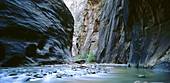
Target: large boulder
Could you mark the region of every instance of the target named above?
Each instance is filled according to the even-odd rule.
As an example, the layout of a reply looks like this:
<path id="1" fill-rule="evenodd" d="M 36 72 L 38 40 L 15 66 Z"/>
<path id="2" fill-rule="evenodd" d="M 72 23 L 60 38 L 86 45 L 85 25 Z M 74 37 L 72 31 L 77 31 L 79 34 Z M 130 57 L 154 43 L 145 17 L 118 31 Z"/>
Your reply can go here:
<path id="1" fill-rule="evenodd" d="M 98 44 L 97 59 L 98 62 L 103 62 L 107 63 L 111 62 L 118 63 L 128 63 L 130 67 L 131 66 L 142 67 L 152 67 L 157 65 L 156 69 L 157 68 L 168 68 L 168 66 L 170 70 L 170 65 L 166 66 L 167 67 L 157 67 L 160 66 L 164 66 L 160 64 L 164 62 L 164 61 L 162 60 L 168 60 L 168 61 L 165 61 L 168 65 L 170 60 L 168 59 L 160 59 L 166 55 L 166 56 L 170 56 L 170 54 L 166 54 L 166 53 L 170 48 L 170 14 L 169 16 L 170 9 L 169 11 L 170 5 L 168 4 L 170 1 L 168 0 L 134 0 L 107 0 L 107 2 L 104 7 L 102 12 L 100 25 L 99 36 Z"/>
<path id="2" fill-rule="evenodd" d="M 63 63 L 68 63 L 72 62 L 71 53 L 70 53 L 72 46 L 72 39 L 74 28 L 73 29 L 74 21 L 74 20 L 70 12 L 62 0 L 0 0 L 0 56 L 0 60 L 3 62 L 1 63 L 4 67 L 3 63 L 8 63 L 8 67 L 10 63 L 14 61 L 10 59 L 17 59 L 14 57 L 23 57 L 27 56 L 31 61 L 36 63 L 47 62 L 52 62 L 52 64 Z M 18 61 L 17 65 L 12 65 L 16 66 L 20 64 L 24 61 Z M 27 58 L 20 58 L 23 59 L 27 60 Z"/>

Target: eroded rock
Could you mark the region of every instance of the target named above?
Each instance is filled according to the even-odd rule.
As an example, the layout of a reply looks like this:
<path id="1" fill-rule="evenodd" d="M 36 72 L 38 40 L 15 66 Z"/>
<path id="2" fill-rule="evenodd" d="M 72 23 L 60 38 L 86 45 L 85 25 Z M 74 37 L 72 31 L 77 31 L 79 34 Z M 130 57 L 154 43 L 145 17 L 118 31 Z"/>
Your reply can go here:
<path id="1" fill-rule="evenodd" d="M 53 61 L 59 61 L 56 63 L 70 63 L 72 62 L 71 53 L 70 53 L 72 45 L 72 41 L 74 20 L 70 12 L 62 0 L 40 0 L 42 1 L 34 0 L 19 0 L 15 1 L 7 0 L 1 0 L 0 3 L 0 54 L 2 59 L 0 60 L 6 59 L 4 60 L 12 60 L 14 55 L 18 57 L 26 57 L 24 56 L 32 57 L 33 62 L 45 64 L 49 62 L 52 62 L 49 64 L 57 64 Z M 3 61 L 3 66 L 19 66 L 19 64 L 26 64 L 22 62 L 28 60 L 24 58 L 20 59 L 20 58 L 17 60 L 22 60 L 24 61 L 19 61 L 15 64 L 11 62 L 12 61 L 6 61 L 10 64 L 14 64 L 14 65 L 6 65 Z"/>
<path id="2" fill-rule="evenodd" d="M 125 63 L 131 64 L 129 66 L 141 67 L 145 67 L 150 68 L 157 65 L 165 67 L 163 68 L 169 70 L 170 66 L 166 65 L 169 64 L 169 61 L 164 61 L 168 59 L 160 60 L 160 59 L 165 56 L 167 51 L 168 51 L 170 44 L 170 32 L 169 34 L 170 28 L 170 19 L 169 21 L 170 15 L 167 13 L 170 12 L 168 9 L 170 7 L 167 3 L 170 1 L 166 0 L 162 1 L 158 0 L 142 0 L 144 1 L 138 0 L 135 1 L 131 0 L 109 0 L 105 3 L 100 20 L 99 38 L 98 42 L 97 59 L 98 62 L 109 63 L 116 63 L 120 64 Z M 164 63 L 165 62 L 163 61 L 167 62 L 163 65 L 160 65 Z M 166 56 L 170 56 L 169 54 Z"/>

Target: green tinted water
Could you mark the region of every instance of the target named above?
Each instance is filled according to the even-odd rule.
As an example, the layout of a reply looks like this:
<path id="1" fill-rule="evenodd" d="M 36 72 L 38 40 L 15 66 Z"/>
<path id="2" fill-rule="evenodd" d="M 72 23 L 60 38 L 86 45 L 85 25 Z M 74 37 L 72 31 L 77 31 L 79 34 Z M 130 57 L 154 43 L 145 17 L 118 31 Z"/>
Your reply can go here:
<path id="1" fill-rule="evenodd" d="M 25 67 L 7 68 L 1 68 L 0 71 L 0 83 L 133 83 L 139 81 L 146 83 L 170 83 L 170 73 L 166 72 L 152 71 L 148 69 L 142 69 L 123 67 L 119 67 L 108 65 L 98 65 L 96 69 L 101 69 L 100 71 L 106 70 L 107 72 L 108 73 L 99 72 L 95 74 L 90 74 L 86 73 L 86 70 L 88 69 L 78 69 L 75 71 L 72 70 L 73 65 L 58 65 L 56 66 L 49 66 L 31 67 Z M 58 73 L 63 74 L 71 75 L 72 74 L 74 76 L 62 76 L 62 78 L 57 78 L 56 76 Z M 35 73 L 43 76 L 39 78 L 34 77 Z M 144 75 L 147 77 L 143 78 L 139 78 L 138 75 Z M 52 71 L 57 71 L 57 73 L 56 73 Z M 42 75 L 46 73 L 48 75 Z M 32 76 L 30 75 L 28 74 L 32 74 Z M 50 73 L 51 72 L 53 73 Z"/>

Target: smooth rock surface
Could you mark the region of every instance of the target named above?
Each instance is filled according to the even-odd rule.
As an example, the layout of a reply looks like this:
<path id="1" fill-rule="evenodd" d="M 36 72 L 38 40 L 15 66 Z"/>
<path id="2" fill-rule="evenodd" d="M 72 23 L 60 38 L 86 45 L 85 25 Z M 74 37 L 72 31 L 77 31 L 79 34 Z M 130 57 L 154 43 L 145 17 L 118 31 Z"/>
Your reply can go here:
<path id="1" fill-rule="evenodd" d="M 16 66 L 20 64 L 25 64 L 22 62 L 30 59 L 32 63 L 45 64 L 51 62 L 50 64 L 64 63 L 68 63 L 72 62 L 70 50 L 71 52 L 72 44 L 73 30 L 74 20 L 70 12 L 62 0 L 0 0 L 0 58 L 1 62 L 2 60 L 2 65 L 7 66 L 3 63 L 9 63 L 8 66 L 14 66 L 9 64 L 12 57 L 23 57 L 28 56 L 29 58 L 24 59 L 15 65 Z"/>
<path id="2" fill-rule="evenodd" d="M 162 0 L 164 1 L 156 0 L 124 0 L 107 0 L 103 9 L 103 10 L 100 21 L 99 38 L 98 42 L 97 59 L 98 62 L 108 63 L 112 62 L 113 63 L 119 63 L 117 64 L 127 63 L 130 65 L 128 66 L 143 67 L 151 68 L 154 66 L 159 69 L 168 70 L 170 71 L 169 68 L 170 68 L 169 63 L 169 58 L 165 59 L 161 57 L 170 56 L 170 53 L 166 54 L 169 49 L 170 45 L 170 18 L 169 11 L 170 5 L 167 4 L 170 2 L 169 0 Z M 163 64 L 165 65 L 160 65 Z"/>

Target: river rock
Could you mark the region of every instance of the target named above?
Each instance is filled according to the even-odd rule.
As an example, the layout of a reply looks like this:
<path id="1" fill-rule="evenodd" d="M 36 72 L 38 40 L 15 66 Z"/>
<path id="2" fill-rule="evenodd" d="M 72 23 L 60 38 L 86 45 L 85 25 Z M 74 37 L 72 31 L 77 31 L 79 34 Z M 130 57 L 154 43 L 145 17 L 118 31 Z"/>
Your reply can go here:
<path id="1" fill-rule="evenodd" d="M 57 78 L 62 78 L 62 75 L 58 74 L 60 75 L 56 75 Z"/>
<path id="2" fill-rule="evenodd" d="M 57 70 L 54 70 L 53 73 L 57 73 Z"/>
<path id="3" fill-rule="evenodd" d="M 35 74 L 34 77 L 39 78 L 43 78 L 43 75 L 39 74 Z"/>
<path id="4" fill-rule="evenodd" d="M 26 78 L 24 82 L 26 82 L 30 81 L 31 78 L 29 77 L 30 78 Z"/>
<path id="5" fill-rule="evenodd" d="M 64 3 L 63 0 L 0 0 L 0 53 L 0 61 L 4 60 L 5 58 L 5 64 L 3 61 L 2 64 L 4 66 L 17 66 L 24 65 L 26 61 L 30 59 L 24 58 L 20 59 L 20 57 L 17 61 L 17 63 L 12 63 L 14 62 L 10 59 L 15 59 L 14 56 L 25 57 L 25 56 L 30 57 L 31 60 L 32 58 L 32 63 L 39 63 L 44 62 L 44 64 L 43 65 L 48 63 L 52 64 L 63 63 L 68 63 L 72 62 L 71 53 L 70 53 L 72 45 L 73 30 L 74 20 L 70 12 Z"/>
<path id="6" fill-rule="evenodd" d="M 9 76 L 16 76 L 18 74 L 16 73 L 11 73 L 13 74 L 9 74 Z"/>
<path id="7" fill-rule="evenodd" d="M 139 78 L 145 78 L 145 75 L 138 75 Z"/>
<path id="8" fill-rule="evenodd" d="M 83 64 L 87 61 L 83 59 L 79 60 L 78 60 L 73 63 Z"/>
<path id="9" fill-rule="evenodd" d="M 144 83 L 141 81 L 136 81 L 133 83 Z"/>
<path id="10" fill-rule="evenodd" d="M 31 76 L 33 75 L 29 73 L 27 74 L 25 75 L 27 76 Z"/>

